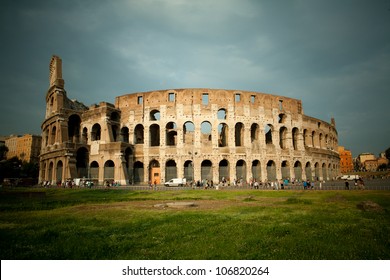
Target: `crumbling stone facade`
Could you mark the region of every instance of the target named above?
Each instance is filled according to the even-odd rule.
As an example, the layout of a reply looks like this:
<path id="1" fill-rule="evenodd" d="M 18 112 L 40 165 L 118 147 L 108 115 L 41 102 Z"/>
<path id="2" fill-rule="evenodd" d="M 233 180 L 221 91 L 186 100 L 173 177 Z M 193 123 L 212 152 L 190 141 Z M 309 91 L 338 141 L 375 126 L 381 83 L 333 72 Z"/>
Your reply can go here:
<path id="1" fill-rule="evenodd" d="M 68 99 L 62 77 L 61 58 L 53 56 L 50 65 L 50 86 L 46 96 L 46 116 L 42 126 L 42 146 L 40 164 L 40 180 L 54 183 L 69 178 L 91 178 L 100 185 L 105 181 L 116 181 L 122 184 L 155 182 L 162 183 L 172 178 L 185 177 L 188 181 L 205 179 L 219 183 L 223 178 L 227 180 L 240 179 L 245 182 L 254 179 L 264 181 L 271 181 L 283 179 L 314 180 L 329 180 L 336 177 L 339 173 L 338 137 L 334 119 L 330 123 L 304 115 L 301 101 L 293 98 L 248 91 L 213 89 L 180 89 L 133 93 L 117 97 L 114 104 L 104 102 L 88 107 L 74 100 Z"/>

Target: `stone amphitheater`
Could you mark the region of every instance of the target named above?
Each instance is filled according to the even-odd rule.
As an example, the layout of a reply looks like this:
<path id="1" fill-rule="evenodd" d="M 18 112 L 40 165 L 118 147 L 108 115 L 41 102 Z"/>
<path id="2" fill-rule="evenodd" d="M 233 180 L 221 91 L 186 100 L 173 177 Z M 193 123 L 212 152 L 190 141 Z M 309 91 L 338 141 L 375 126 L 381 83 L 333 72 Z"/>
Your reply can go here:
<path id="1" fill-rule="evenodd" d="M 83 178 L 89 179 L 100 185 L 106 182 L 116 182 L 121 185 L 136 184 L 146 184 L 150 182 L 163 183 L 173 178 L 186 178 L 187 182 L 206 180 L 218 183 L 223 180 L 228 182 L 271 181 L 286 179 L 293 180 L 331 180 L 339 174 L 338 136 L 334 119 L 330 123 L 304 114 L 301 100 L 281 96 L 249 91 L 199 88 L 171 89 L 132 93 L 116 97 L 115 104 L 104 102 L 88 106 L 67 97 L 62 76 L 62 60 L 57 56 L 53 56 L 50 62 L 50 84 L 46 96 L 46 114 L 42 126 L 42 146 L 40 160 L 40 181 L 60 184 L 70 179 Z"/>

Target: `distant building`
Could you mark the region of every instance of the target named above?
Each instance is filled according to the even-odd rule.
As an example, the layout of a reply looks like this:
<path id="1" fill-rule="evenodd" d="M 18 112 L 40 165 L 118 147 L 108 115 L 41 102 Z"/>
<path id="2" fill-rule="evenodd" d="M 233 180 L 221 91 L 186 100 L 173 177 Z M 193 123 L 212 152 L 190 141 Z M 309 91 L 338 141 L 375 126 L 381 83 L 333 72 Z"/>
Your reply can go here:
<path id="1" fill-rule="evenodd" d="M 338 150 L 340 158 L 340 169 L 341 173 L 346 173 L 350 172 L 354 170 L 354 167 L 352 158 L 352 154 L 350 150 L 345 149 L 345 147 L 339 145 Z"/>
<path id="2" fill-rule="evenodd" d="M 41 146 L 41 136 L 26 134 L 22 136 L 10 135 L 5 141 L 5 145 L 8 149 L 6 158 L 9 159 L 13 157 L 17 157 L 23 161 L 39 163 L 39 157 Z"/>
<path id="3" fill-rule="evenodd" d="M 361 170 L 370 171 L 377 171 L 379 167 L 379 166 L 384 165 L 382 164 L 388 165 L 389 161 L 388 160 L 385 156 L 385 153 L 381 153 L 379 157 L 377 159 L 374 154 L 368 153 L 363 153 L 358 156 L 357 160 L 359 167 Z"/>

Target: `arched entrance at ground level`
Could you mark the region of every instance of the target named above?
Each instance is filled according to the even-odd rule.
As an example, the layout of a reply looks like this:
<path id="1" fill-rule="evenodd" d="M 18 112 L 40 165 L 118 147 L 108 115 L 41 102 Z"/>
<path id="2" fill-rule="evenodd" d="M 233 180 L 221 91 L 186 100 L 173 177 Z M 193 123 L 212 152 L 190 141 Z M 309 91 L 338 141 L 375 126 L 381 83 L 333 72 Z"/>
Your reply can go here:
<path id="1" fill-rule="evenodd" d="M 311 166 L 310 162 L 307 162 L 305 167 L 305 171 L 306 179 L 312 181 L 312 173 Z"/>
<path id="2" fill-rule="evenodd" d="M 176 162 L 173 160 L 169 160 L 166 162 L 165 171 L 165 180 L 166 182 L 174 178 L 177 178 L 177 169 Z"/>
<path id="3" fill-rule="evenodd" d="M 295 178 L 293 179 L 297 180 L 302 181 L 302 164 L 298 161 L 296 161 L 294 165 L 294 172 Z"/>
<path id="4" fill-rule="evenodd" d="M 212 172 L 212 162 L 209 160 L 203 160 L 201 164 L 201 180 L 207 180 L 211 181 L 213 179 Z"/>
<path id="5" fill-rule="evenodd" d="M 238 160 L 236 164 L 236 179 L 243 183 L 245 183 L 247 178 L 246 173 L 246 162 L 243 160 Z"/>
<path id="6" fill-rule="evenodd" d="M 257 181 L 260 182 L 262 180 L 261 173 L 261 165 L 259 160 L 254 160 L 252 163 L 252 178 Z"/>
<path id="7" fill-rule="evenodd" d="M 129 147 L 127 148 L 126 149 L 124 154 L 125 158 L 126 166 L 126 170 L 129 180 L 129 184 L 132 184 L 134 181 L 133 174 L 134 158 L 132 149 Z"/>
<path id="8" fill-rule="evenodd" d="M 109 160 L 105 162 L 104 167 L 104 181 L 109 181 L 110 183 L 114 180 L 115 176 L 115 165 L 113 161 L 111 160 Z"/>
<path id="9" fill-rule="evenodd" d="M 88 167 L 87 169 L 89 162 L 89 153 L 87 149 L 88 148 L 82 147 L 77 150 L 76 161 L 77 174 L 77 178 L 89 177 L 88 176 Z"/>
<path id="10" fill-rule="evenodd" d="M 154 184 L 160 184 L 161 182 L 161 174 L 160 165 L 158 161 L 156 160 L 152 160 L 149 165 L 149 181 Z"/>
<path id="11" fill-rule="evenodd" d="M 134 163 L 134 166 L 133 171 L 134 169 L 133 176 L 133 182 L 134 184 L 143 183 L 144 181 L 144 164 L 141 162 L 138 161 Z"/>
<path id="12" fill-rule="evenodd" d="M 90 179 L 97 180 L 99 179 L 99 166 L 98 162 L 94 161 L 92 163 L 91 161 L 90 168 Z"/>
<path id="13" fill-rule="evenodd" d="M 267 179 L 269 182 L 274 181 L 276 181 L 276 165 L 274 161 L 270 160 L 269 162 L 268 160 L 267 167 Z"/>
<path id="14" fill-rule="evenodd" d="M 315 164 L 315 176 L 314 180 L 316 180 L 316 181 L 320 179 L 320 166 L 318 162 L 316 163 Z"/>
<path id="15" fill-rule="evenodd" d="M 228 182 L 226 181 L 230 180 L 229 166 L 229 162 L 225 159 L 223 160 L 221 160 L 219 164 L 219 182 Z"/>
<path id="16" fill-rule="evenodd" d="M 50 162 L 48 172 L 48 181 L 52 183 L 54 182 L 52 182 L 53 180 L 53 166 L 54 166 L 53 162 Z"/>
<path id="17" fill-rule="evenodd" d="M 282 177 L 283 181 L 285 179 L 290 179 L 290 167 L 287 161 L 283 161 L 281 165 Z"/>
<path id="18" fill-rule="evenodd" d="M 322 165 L 322 172 L 323 178 L 321 179 L 325 180 L 328 180 L 328 177 L 326 165 L 324 162 Z"/>
<path id="19" fill-rule="evenodd" d="M 63 177 L 63 164 L 61 160 L 57 163 L 56 176 L 56 183 L 60 182 L 60 184 L 63 180 L 62 175 Z"/>
<path id="20" fill-rule="evenodd" d="M 187 182 L 192 182 L 194 179 L 194 173 L 193 162 L 189 160 L 187 160 L 184 164 L 184 177 L 186 178 Z"/>

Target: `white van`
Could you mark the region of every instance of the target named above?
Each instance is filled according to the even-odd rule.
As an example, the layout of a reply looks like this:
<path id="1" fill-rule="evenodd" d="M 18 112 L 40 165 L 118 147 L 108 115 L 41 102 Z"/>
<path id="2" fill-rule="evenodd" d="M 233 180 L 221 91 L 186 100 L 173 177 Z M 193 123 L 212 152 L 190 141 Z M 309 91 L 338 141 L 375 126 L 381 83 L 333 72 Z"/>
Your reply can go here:
<path id="1" fill-rule="evenodd" d="M 180 187 L 185 185 L 186 183 L 186 178 L 174 178 L 170 180 L 169 181 L 164 183 L 165 186 L 170 187 L 178 186 Z"/>

